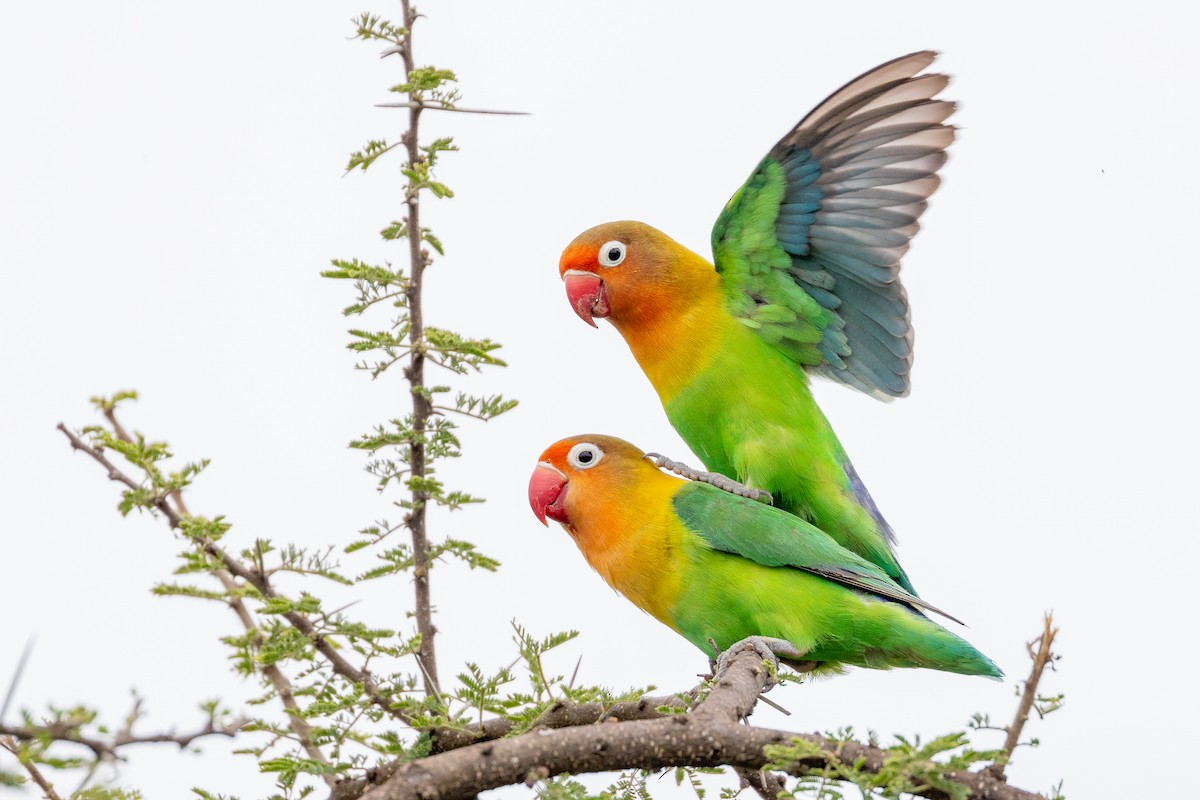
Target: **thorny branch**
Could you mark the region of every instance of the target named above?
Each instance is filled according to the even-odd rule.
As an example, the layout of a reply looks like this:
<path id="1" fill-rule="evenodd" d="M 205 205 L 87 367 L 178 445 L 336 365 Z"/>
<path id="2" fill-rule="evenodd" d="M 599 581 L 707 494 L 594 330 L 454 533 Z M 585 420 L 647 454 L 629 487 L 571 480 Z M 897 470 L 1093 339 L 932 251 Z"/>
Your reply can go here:
<path id="1" fill-rule="evenodd" d="M 410 359 L 404 374 L 411 388 L 413 436 L 409 445 L 409 466 L 411 470 L 411 508 L 405 522 L 411 534 L 417 629 L 421 637 L 417 657 L 420 664 L 427 694 L 437 696 L 440 688 L 436 663 L 435 636 L 437 630 L 433 623 L 429 573 L 429 547 L 426 529 L 428 494 L 423 487 L 427 474 L 427 456 L 424 437 L 428 420 L 434 414 L 425 383 L 425 329 L 423 317 L 422 292 L 424 271 L 429 262 L 429 253 L 421 248 L 420 203 L 419 192 L 411 188 L 406 193 L 408 241 L 411 276 L 406 292 L 409 327 Z M 408 109 L 408 130 L 401 136 L 407 152 L 407 169 L 414 172 L 424 159 L 419 148 L 418 127 L 423 105 L 415 104 Z M 398 47 L 408 79 L 415 68 L 411 32 L 419 15 L 408 0 L 402 0 L 404 23 L 403 44 Z"/>
<path id="2" fill-rule="evenodd" d="M 362 684 L 364 691 L 373 703 L 397 719 L 405 720 L 404 714 L 395 708 L 368 671 L 353 666 L 317 629 L 311 619 L 297 611 L 288 611 L 281 615 L 284 619 L 312 642 L 314 647 L 328 662 L 335 672 L 353 683 Z M 252 587 L 265 599 L 279 597 L 266 574 L 254 568 L 248 567 L 214 542 L 202 539 L 199 544 L 207 554 L 218 560 L 231 576 L 241 579 Z M 141 488 L 139 483 L 119 469 L 98 449 L 84 441 L 61 422 L 57 427 L 67 436 L 73 448 L 88 455 L 105 469 L 109 478 L 134 490 Z M 152 499 L 153 506 L 163 513 L 172 529 L 181 528 L 183 516 L 164 495 Z"/>

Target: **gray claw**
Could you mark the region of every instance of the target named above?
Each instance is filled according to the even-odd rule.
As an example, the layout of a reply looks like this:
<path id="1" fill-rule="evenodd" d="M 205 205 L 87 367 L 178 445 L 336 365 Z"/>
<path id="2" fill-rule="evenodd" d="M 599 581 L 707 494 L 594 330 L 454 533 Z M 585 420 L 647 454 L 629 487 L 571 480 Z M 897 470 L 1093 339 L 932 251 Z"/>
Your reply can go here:
<path id="1" fill-rule="evenodd" d="M 658 453 L 647 453 L 643 456 L 661 469 L 665 469 L 688 480 L 706 483 L 714 486 L 732 494 L 773 505 L 773 497 L 767 491 L 750 487 L 719 473 L 701 471 L 680 462 L 676 462 Z"/>
<path id="2" fill-rule="evenodd" d="M 763 689 L 764 693 L 775 686 L 776 682 L 773 676 L 778 672 L 778 661 L 780 657 L 793 661 L 803 661 L 805 654 L 789 642 L 778 638 L 751 636 L 733 644 L 719 655 L 716 664 L 715 679 L 719 680 L 727 670 L 733 657 L 746 650 L 751 650 L 771 665 L 767 682 Z"/>

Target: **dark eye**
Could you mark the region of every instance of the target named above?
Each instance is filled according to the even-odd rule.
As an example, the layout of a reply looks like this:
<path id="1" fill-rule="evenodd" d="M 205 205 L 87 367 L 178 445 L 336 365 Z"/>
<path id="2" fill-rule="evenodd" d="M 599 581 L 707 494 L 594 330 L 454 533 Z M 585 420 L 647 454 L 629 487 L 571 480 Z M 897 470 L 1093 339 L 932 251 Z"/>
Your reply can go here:
<path id="1" fill-rule="evenodd" d="M 601 266 L 609 268 L 617 266 L 625 260 L 626 252 L 626 245 L 622 242 L 614 240 L 606 243 L 600 247 L 598 257 L 598 261 Z"/>
<path id="2" fill-rule="evenodd" d="M 587 469 L 592 467 L 599 463 L 603 456 L 603 451 L 597 446 L 591 443 L 584 442 L 575 445 L 569 452 L 567 456 L 568 463 L 579 469 Z"/>

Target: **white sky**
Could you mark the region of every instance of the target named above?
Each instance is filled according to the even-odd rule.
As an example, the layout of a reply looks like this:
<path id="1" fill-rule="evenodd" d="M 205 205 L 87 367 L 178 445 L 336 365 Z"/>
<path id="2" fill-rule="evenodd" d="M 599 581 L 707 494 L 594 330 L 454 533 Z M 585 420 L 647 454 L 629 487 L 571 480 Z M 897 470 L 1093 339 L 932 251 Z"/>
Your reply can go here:
<path id="1" fill-rule="evenodd" d="M 1065 777 L 1068 796 L 1175 796 L 1174 772 L 1152 766 L 1189 759 L 1195 738 L 1195 512 L 1195 218 L 1196 46 L 1176 4 L 925 3 L 497 2 L 427 2 L 416 57 L 459 72 L 467 105 L 530 110 L 529 119 L 430 115 L 426 136 L 453 134 L 461 147 L 441 173 L 459 197 L 427 206 L 426 218 L 449 248 L 429 277 L 429 322 L 502 341 L 511 367 L 457 385 L 521 399 L 511 416 L 463 431 L 467 458 L 443 471 L 448 481 L 489 498 L 487 505 L 436 522 L 434 531 L 472 539 L 505 563 L 495 576 L 449 566 L 434 574 L 442 671 L 451 676 L 468 657 L 489 666 L 510 660 L 510 618 L 540 632 L 579 627 L 559 666 L 613 686 L 689 687 L 704 657 L 606 588 L 560 531 L 541 529 L 525 503 L 526 476 L 543 447 L 566 434 L 598 430 L 680 458 L 688 455 L 617 333 L 587 328 L 571 314 L 555 271 L 560 250 L 580 230 L 607 219 L 643 219 L 703 253 L 717 212 L 774 141 L 830 90 L 872 65 L 919 48 L 942 49 L 962 132 L 904 270 L 918 334 L 913 397 L 887 406 L 826 384 L 818 396 L 880 506 L 900 535 L 902 560 L 924 597 L 972 623 L 965 635 L 1017 679 L 1044 609 L 1055 609 L 1064 661 L 1043 689 L 1067 692 L 1067 708 L 1029 731 L 1045 744 L 1018 753 L 1011 778 L 1038 791 Z M 400 179 L 390 166 L 342 178 L 347 153 L 403 126 L 399 112 L 377 109 L 400 64 L 346 38 L 359 2 L 7 3 L 0 10 L 0 366 L 5 450 L 0 462 L 1 681 L 31 633 L 38 641 L 17 700 L 22 707 L 87 700 L 117 720 L 134 685 L 147 697 L 146 730 L 198 720 L 195 704 L 215 695 L 236 706 L 253 691 L 231 675 L 215 637 L 236 631 L 234 617 L 214 606 L 149 596 L 180 548 L 159 521 L 116 515 L 117 490 L 53 428 L 92 423 L 87 396 L 132 386 L 143 394 L 125 422 L 213 465 L 190 498 L 195 512 L 228 515 L 241 542 L 258 535 L 313 545 L 343 542 L 386 510 L 347 440 L 404 407 L 400 378 L 373 384 L 352 369 L 339 314 L 350 288 L 317 278 L 330 257 L 401 258 L 376 232 L 400 213 Z M 861 672 L 776 694 L 795 714 L 785 723 L 764 708 L 759 724 L 936 734 L 961 727 L 974 710 L 1008 720 L 1014 686 L 926 671 Z M 134 754 L 122 777 L 155 797 L 181 797 L 192 784 L 254 798 L 269 790 L 249 759 L 218 758 L 228 747 L 212 742 L 201 759 L 152 748 Z M 359 607 L 381 624 L 400 624 L 410 588 L 396 580 Z M 1138 741 L 1113 775 L 1113 746 Z"/>

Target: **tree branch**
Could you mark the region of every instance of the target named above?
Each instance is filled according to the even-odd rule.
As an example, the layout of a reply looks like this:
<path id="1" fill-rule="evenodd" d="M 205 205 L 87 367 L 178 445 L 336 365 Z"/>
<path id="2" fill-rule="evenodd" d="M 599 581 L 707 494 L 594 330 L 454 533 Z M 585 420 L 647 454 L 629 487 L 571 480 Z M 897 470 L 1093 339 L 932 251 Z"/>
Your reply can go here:
<path id="1" fill-rule="evenodd" d="M 371 701 L 392 716 L 406 722 L 407 716 L 394 707 L 368 671 L 356 667 L 343 657 L 306 615 L 294 611 L 290 611 L 280 615 L 312 642 L 315 649 L 325 657 L 334 671 L 353 683 L 360 683 Z M 265 600 L 279 596 L 266 575 L 256 569 L 249 568 L 210 540 L 196 540 L 198 545 L 208 554 L 219 561 L 231 575 L 241 579 L 258 591 Z M 61 422 L 57 428 L 67 436 L 73 449 L 83 452 L 107 470 L 108 478 L 136 491 L 141 485 L 119 469 L 98 449 L 88 444 Z M 169 525 L 173 530 L 181 527 L 184 518 L 163 495 L 153 498 L 153 504 L 167 519 Z"/>
<path id="2" fill-rule="evenodd" d="M 556 729 L 589 725 L 605 722 L 616 722 L 657 719 L 665 715 L 657 709 L 664 707 L 686 709 L 689 705 L 677 695 L 648 697 L 633 701 L 609 705 L 597 703 L 576 704 L 563 701 L 553 705 L 545 711 L 533 726 L 537 728 Z M 505 718 L 493 718 L 484 721 L 482 725 L 472 724 L 463 729 L 440 729 L 432 732 L 432 750 L 435 754 L 506 737 L 515 729 L 517 723 Z"/>
<path id="3" fill-rule="evenodd" d="M 420 662 L 427 695 L 438 696 L 440 687 L 436 662 L 435 637 L 437 630 L 433 623 L 429 573 L 429 548 L 426 527 L 428 494 L 422 486 L 426 478 L 427 456 L 424 437 L 428 420 L 433 413 L 424 378 L 425 355 L 422 292 L 424 270 L 428 262 L 428 254 L 421 249 L 421 237 L 419 192 L 410 190 L 406 194 L 408 240 L 411 278 L 406 292 L 409 321 L 410 361 L 404 372 L 411 390 L 413 436 L 409 448 L 409 463 L 412 477 L 411 506 L 406 522 L 412 539 L 413 577 L 415 593 L 415 616 L 421 639 L 417 656 Z M 409 125 L 402 138 L 407 152 L 407 169 L 414 172 L 423 159 L 419 148 L 418 127 L 423 104 L 417 103 L 408 107 Z M 400 48 L 407 80 L 415 68 L 412 44 L 412 29 L 419 15 L 408 0 L 402 0 L 405 32 L 404 43 Z"/>
<path id="4" fill-rule="evenodd" d="M 164 743 L 171 743 L 185 749 L 196 740 L 208 736 L 224 736 L 233 737 L 246 722 L 240 719 L 224 725 L 218 725 L 212 717 L 204 726 L 197 730 L 183 734 L 168 732 L 145 735 L 136 735 L 129 730 L 131 723 L 112 737 L 107 739 L 83 734 L 79 723 L 68 720 L 45 726 L 27 727 L 0 724 L 0 735 L 9 736 L 22 741 L 50 740 L 77 744 L 86 747 L 100 760 L 114 760 L 119 758 L 117 750 L 133 745 Z"/>
<path id="5" fill-rule="evenodd" d="M 105 468 L 109 479 L 122 484 L 134 491 L 141 489 L 141 485 L 123 472 L 108 460 L 100 450 L 89 445 L 61 422 L 56 427 L 66 435 L 70 442 L 73 449 L 84 452 Z M 170 504 L 165 496 L 156 496 L 153 501 L 153 506 L 167 517 L 169 526 L 173 529 L 179 528 L 182 520 L 181 515 Z M 118 437 L 128 442 L 118 433 Z"/>
<path id="6" fill-rule="evenodd" d="M 14 755 L 33 780 L 43 792 L 45 800 L 62 800 L 52 786 L 37 768 L 33 761 L 22 757 L 18 747 L 11 737 L 0 738 L 0 747 Z"/>
<path id="7" fill-rule="evenodd" d="M 781 792 L 786 791 L 786 782 L 783 777 L 775 773 L 760 769 L 755 770 L 739 767 L 734 770 L 738 776 L 743 787 L 751 788 L 764 800 L 775 800 Z"/>
<path id="8" fill-rule="evenodd" d="M 362 781 L 342 781 L 331 795 L 332 800 L 460 800 L 492 788 L 522 782 L 533 776 L 632 769 L 656 770 L 679 766 L 733 766 L 747 783 L 765 796 L 773 797 L 779 782 L 761 771 L 769 762 L 763 748 L 802 739 L 822 749 L 823 755 L 775 767 L 797 776 L 835 764 L 856 765 L 865 772 L 883 772 L 890 754 L 882 749 L 853 742 L 836 741 L 814 734 L 800 734 L 743 725 L 768 677 L 758 656 L 748 652 L 736 656 L 720 683 L 688 714 L 665 714 L 656 710 L 660 698 L 649 698 L 604 710 L 596 704 L 550 708 L 537 728 L 519 736 L 455 747 L 468 734 L 437 732 L 434 743 L 442 752 L 398 766 L 388 765 Z M 1041 800 L 1040 796 L 1012 786 L 986 770 L 949 772 L 944 777 L 965 787 L 969 797 L 984 800 Z M 479 730 L 482 736 L 502 735 L 512 724 L 489 720 Z M 929 787 L 915 787 L 913 794 L 933 800 L 950 800 L 948 793 Z M 662 705 L 683 704 L 679 698 L 672 697 Z M 631 721 L 613 722 L 618 713 Z M 558 723 L 572 724 L 564 729 L 551 728 Z"/>
<path id="9" fill-rule="evenodd" d="M 1004 778 L 1005 767 L 1018 745 L 1021 733 L 1037 698 L 1038 685 L 1047 665 L 1052 665 L 1056 657 L 1051 650 L 1052 643 L 1058 632 L 1057 628 L 1052 627 L 1052 613 L 1045 613 L 1043 631 L 1039 637 L 1026 644 L 1033 663 L 1030 674 L 1024 683 L 1024 687 L 1013 722 L 1005 728 L 1007 733 L 1004 748 L 1007 757 L 1004 764 L 995 764 L 990 768 L 998 778 Z M 1037 643 L 1037 650 L 1032 649 Z"/>
<path id="10" fill-rule="evenodd" d="M 604 771 L 615 766 L 654 768 L 665 752 L 674 751 L 709 766 L 726 762 L 715 746 L 713 733 L 727 727 L 738 728 L 741 720 L 749 716 L 768 677 L 758 654 L 746 653 L 737 656 L 721 681 L 692 712 L 659 719 L 555 730 L 541 728 L 519 737 L 477 744 L 407 763 L 395 771 L 387 781 L 363 795 L 366 800 L 446 800 L 471 797 L 484 790 L 523 781 L 544 766 L 550 774 Z"/>

